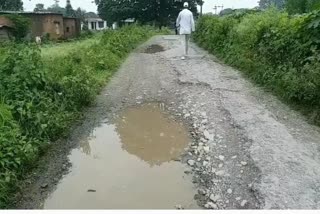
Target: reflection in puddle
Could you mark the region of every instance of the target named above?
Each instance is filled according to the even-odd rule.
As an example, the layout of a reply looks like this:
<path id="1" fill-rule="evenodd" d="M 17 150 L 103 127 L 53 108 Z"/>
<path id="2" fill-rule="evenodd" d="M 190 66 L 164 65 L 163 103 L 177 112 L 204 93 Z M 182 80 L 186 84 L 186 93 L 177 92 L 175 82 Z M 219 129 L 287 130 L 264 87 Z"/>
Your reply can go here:
<path id="1" fill-rule="evenodd" d="M 193 200 L 194 190 L 190 178 L 184 178 L 184 167 L 180 162 L 170 161 L 181 155 L 188 142 L 187 133 L 183 126 L 166 118 L 156 105 L 145 105 L 139 108 L 132 108 L 123 113 L 114 126 L 106 124 L 94 130 L 89 140 L 80 142 L 80 148 L 72 151 L 70 159 L 73 165 L 70 173 L 65 177 L 46 201 L 44 205 L 45 209 L 173 209 L 175 205 L 181 204 L 184 208 L 198 208 Z"/>
<path id="2" fill-rule="evenodd" d="M 188 143 L 188 137 L 186 131 L 182 125 L 165 117 L 157 105 L 152 105 L 145 105 L 139 108 L 134 108 L 127 110 L 117 122 L 117 132 L 119 133 L 123 148 L 129 153 L 135 155 L 144 161 L 148 162 L 151 165 L 159 165 L 162 163 L 170 161 L 175 158 L 179 157 Z"/>

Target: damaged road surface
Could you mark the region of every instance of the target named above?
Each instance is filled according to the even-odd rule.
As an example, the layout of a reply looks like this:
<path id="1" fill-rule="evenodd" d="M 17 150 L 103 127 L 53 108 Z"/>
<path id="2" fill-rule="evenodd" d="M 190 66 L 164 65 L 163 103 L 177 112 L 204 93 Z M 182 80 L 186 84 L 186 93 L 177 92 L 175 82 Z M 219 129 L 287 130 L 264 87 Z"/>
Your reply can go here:
<path id="1" fill-rule="evenodd" d="M 309 125 L 304 118 L 269 94 L 254 86 L 237 71 L 223 64 L 192 43 L 189 57 L 185 60 L 180 60 L 183 51 L 182 40 L 177 36 L 156 36 L 133 52 L 98 97 L 95 104 L 86 112 L 84 120 L 75 126 L 70 136 L 55 143 L 39 162 L 39 167 L 32 172 L 21 185 L 21 190 L 15 197 L 15 208 L 74 209 L 231 209 L 320 209 L 320 203 L 320 132 L 319 128 Z"/>

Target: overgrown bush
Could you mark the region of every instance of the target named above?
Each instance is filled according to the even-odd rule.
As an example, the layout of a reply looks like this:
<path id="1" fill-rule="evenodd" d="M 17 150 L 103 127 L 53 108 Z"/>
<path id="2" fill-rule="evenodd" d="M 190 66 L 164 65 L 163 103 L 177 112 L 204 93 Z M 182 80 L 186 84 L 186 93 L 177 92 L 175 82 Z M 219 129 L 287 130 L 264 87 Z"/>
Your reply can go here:
<path id="1" fill-rule="evenodd" d="M 0 208 L 4 208 L 10 192 L 14 187 L 15 181 L 22 175 L 23 171 L 29 163 L 35 160 L 41 150 L 45 148 L 48 143 L 55 140 L 68 130 L 70 123 L 76 119 L 83 107 L 89 105 L 104 84 L 120 64 L 124 57 L 141 42 L 151 36 L 153 32 L 150 28 L 131 26 L 115 31 L 107 31 L 103 36 L 99 36 L 96 41 L 87 46 L 80 46 L 81 42 L 76 43 L 72 50 L 62 56 L 56 55 L 42 57 L 41 51 L 38 46 L 30 44 L 11 44 L 0 47 L 0 134 Z"/>
<path id="2" fill-rule="evenodd" d="M 296 16 L 289 16 L 287 13 L 278 11 L 273 8 L 264 12 L 249 14 L 239 17 L 232 16 L 216 17 L 204 16 L 199 20 L 196 32 L 194 38 L 196 42 L 221 58 L 226 62 L 239 68 L 244 71 L 247 75 L 258 83 L 272 90 L 278 95 L 285 100 L 303 107 L 304 110 L 310 110 L 314 122 L 320 124 L 320 39 L 320 12 L 318 11 L 308 14 Z"/>
<path id="3" fill-rule="evenodd" d="M 19 41 L 23 40 L 28 34 L 30 30 L 31 22 L 32 21 L 28 18 L 24 17 L 20 15 L 13 14 L 9 14 L 4 16 L 11 20 L 14 25 L 14 27 L 12 31 L 12 33 L 15 39 Z"/>

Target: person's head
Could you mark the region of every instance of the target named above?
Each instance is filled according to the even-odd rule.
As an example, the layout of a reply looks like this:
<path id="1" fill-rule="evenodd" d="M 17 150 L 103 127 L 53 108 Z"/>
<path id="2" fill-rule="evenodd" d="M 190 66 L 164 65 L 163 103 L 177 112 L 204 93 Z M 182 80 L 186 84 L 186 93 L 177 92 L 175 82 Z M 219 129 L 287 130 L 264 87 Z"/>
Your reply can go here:
<path id="1" fill-rule="evenodd" d="M 188 8 L 189 6 L 188 2 L 184 2 L 183 6 L 184 8 Z"/>

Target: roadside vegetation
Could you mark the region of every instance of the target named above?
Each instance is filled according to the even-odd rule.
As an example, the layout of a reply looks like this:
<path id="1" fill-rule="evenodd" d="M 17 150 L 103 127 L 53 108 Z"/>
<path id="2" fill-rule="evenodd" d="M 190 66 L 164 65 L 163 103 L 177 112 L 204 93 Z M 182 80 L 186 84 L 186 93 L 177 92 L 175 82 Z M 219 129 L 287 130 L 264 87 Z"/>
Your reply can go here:
<path id="1" fill-rule="evenodd" d="M 55 47 L 48 46 L 41 49 L 36 44 L 18 43 L 0 44 L 0 150 L 0 208 L 5 208 L 9 195 L 16 187 L 16 182 L 46 148 L 51 143 L 68 132 L 68 128 L 80 115 L 81 110 L 92 102 L 99 91 L 117 69 L 126 55 L 139 44 L 151 36 L 154 32 L 150 27 L 129 26 L 116 31 L 107 31 L 103 34 L 85 40 L 62 44 Z"/>
<path id="2" fill-rule="evenodd" d="M 308 115 L 312 121 L 320 125 L 320 44 L 319 40 L 320 36 L 320 11 L 315 11 L 303 14 L 291 15 L 286 12 L 275 9 L 269 9 L 263 12 L 257 11 L 247 11 L 240 13 L 235 13 L 224 16 L 204 16 L 199 19 L 197 29 L 194 38 L 197 43 L 229 64 L 238 68 L 257 83 L 271 90 L 285 101 L 290 103 Z"/>

